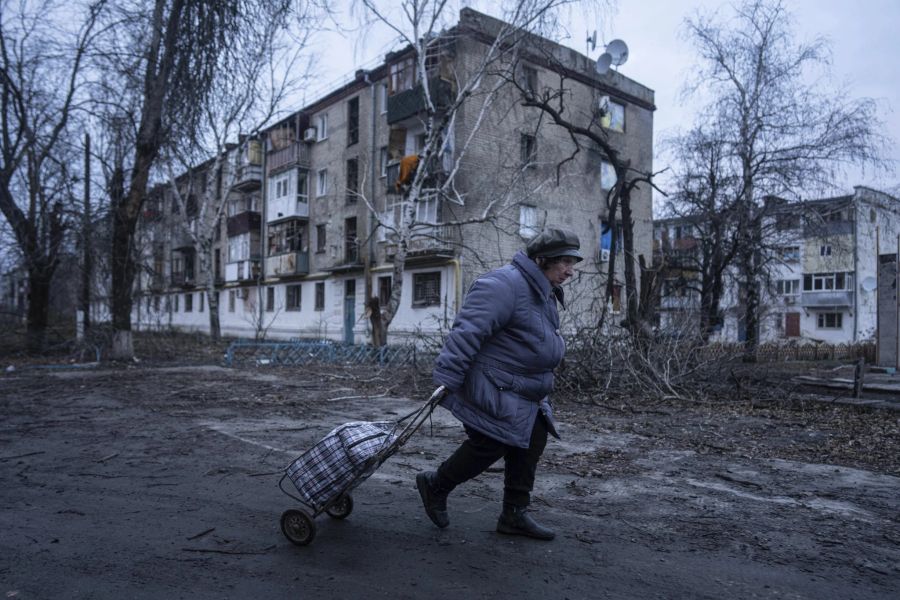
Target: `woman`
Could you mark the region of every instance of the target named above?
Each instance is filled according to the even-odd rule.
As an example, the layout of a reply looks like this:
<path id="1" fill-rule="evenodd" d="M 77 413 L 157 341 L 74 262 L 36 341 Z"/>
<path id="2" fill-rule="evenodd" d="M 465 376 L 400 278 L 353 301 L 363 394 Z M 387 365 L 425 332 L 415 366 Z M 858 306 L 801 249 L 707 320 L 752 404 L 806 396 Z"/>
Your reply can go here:
<path id="1" fill-rule="evenodd" d="M 449 391 L 441 403 L 463 423 L 468 437 L 455 452 L 434 471 L 417 474 L 416 481 L 427 515 L 440 529 L 448 526 L 447 495 L 458 485 L 480 474 L 501 457 L 505 459 L 503 508 L 497 524 L 497 532 L 549 540 L 556 536 L 553 531 L 537 523 L 527 512 L 537 464 L 546 444 L 548 432 L 558 439 L 548 395 L 553 387 L 553 371 L 563 359 L 565 346 L 559 330 L 558 302 L 564 306 L 561 285 L 574 274 L 574 265 L 583 259 L 578 238 L 574 233 L 560 229 L 544 230 L 527 244 L 526 253 L 518 251 L 510 264 L 485 274 L 472 284 L 437 360 L 433 375 L 434 381 Z"/>

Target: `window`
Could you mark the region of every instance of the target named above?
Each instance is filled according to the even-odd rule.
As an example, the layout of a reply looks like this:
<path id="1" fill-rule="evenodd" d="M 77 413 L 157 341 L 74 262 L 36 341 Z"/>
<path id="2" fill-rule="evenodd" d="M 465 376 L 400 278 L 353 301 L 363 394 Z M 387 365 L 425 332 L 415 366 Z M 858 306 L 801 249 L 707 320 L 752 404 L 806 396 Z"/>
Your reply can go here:
<path id="1" fill-rule="evenodd" d="M 205 306 L 205 294 L 206 293 L 202 292 L 199 295 L 199 312 L 204 312 Z"/>
<path id="2" fill-rule="evenodd" d="M 785 262 L 798 262 L 800 259 L 800 250 L 799 246 L 786 246 L 777 249 L 777 253 L 780 259 Z"/>
<path id="3" fill-rule="evenodd" d="M 601 119 L 601 126 L 612 131 L 623 132 L 625 127 L 625 106 L 609 99 L 603 106 L 604 113 Z"/>
<path id="4" fill-rule="evenodd" d="M 316 282 L 315 287 L 315 311 L 323 311 L 325 304 L 325 282 Z"/>
<path id="5" fill-rule="evenodd" d="M 193 312 L 193 293 L 186 293 L 184 296 L 184 312 Z"/>
<path id="6" fill-rule="evenodd" d="M 777 295 L 795 295 L 800 293 L 800 279 L 793 279 L 791 280 L 778 280 L 776 284 Z"/>
<path id="7" fill-rule="evenodd" d="M 228 262 L 236 262 L 250 259 L 250 233 L 248 232 L 243 234 L 229 238 L 228 243 Z"/>
<path id="8" fill-rule="evenodd" d="M 390 88 L 389 93 L 392 95 L 412 88 L 415 82 L 415 63 L 413 58 L 407 58 L 390 66 Z"/>
<path id="9" fill-rule="evenodd" d="M 297 202 L 308 202 L 308 173 L 304 170 L 297 170 L 297 185 L 296 198 Z"/>
<path id="10" fill-rule="evenodd" d="M 617 181 L 617 177 L 613 166 L 609 161 L 601 160 L 600 177 L 601 189 L 605 191 L 613 188 Z"/>
<path id="11" fill-rule="evenodd" d="M 387 111 L 388 86 L 386 83 L 379 85 L 379 99 L 380 113 L 384 115 Z"/>
<path id="12" fill-rule="evenodd" d="M 293 193 L 292 185 L 293 181 L 292 174 L 291 172 L 285 172 L 271 178 L 269 190 L 270 190 L 270 200 L 275 201 L 285 199 Z"/>
<path id="13" fill-rule="evenodd" d="M 388 151 L 387 146 L 381 146 L 379 153 L 379 157 L 380 177 L 387 177 Z"/>
<path id="14" fill-rule="evenodd" d="M 831 256 L 832 254 L 832 249 L 831 245 L 821 245 L 820 248 L 820 256 Z"/>
<path id="15" fill-rule="evenodd" d="M 359 180 L 358 158 L 351 158 L 346 161 L 346 202 L 350 204 L 357 202 Z"/>
<path id="16" fill-rule="evenodd" d="M 296 285 L 290 285 L 286 286 L 286 311 L 301 311 L 302 285 L 298 284 Z"/>
<path id="17" fill-rule="evenodd" d="M 381 225 L 377 228 L 378 242 L 386 242 L 392 239 L 396 231 L 395 216 L 393 207 L 377 215 Z"/>
<path id="18" fill-rule="evenodd" d="M 853 274 L 849 272 L 838 272 L 834 273 L 824 273 L 808 274 L 804 275 L 803 286 L 803 291 L 848 291 L 853 289 Z"/>
<path id="19" fill-rule="evenodd" d="M 537 219 L 538 221 L 538 212 L 536 206 L 520 205 L 520 218 L 519 235 L 526 239 L 530 239 L 539 233 Z"/>
<path id="20" fill-rule="evenodd" d="M 328 176 L 327 169 L 319 169 L 317 172 L 317 196 L 325 196 L 328 192 Z"/>
<path id="21" fill-rule="evenodd" d="M 173 298 L 173 306 L 174 304 L 173 310 L 175 313 L 179 312 L 179 295 L 174 293 Z"/>
<path id="22" fill-rule="evenodd" d="M 266 306 L 266 312 L 274 312 L 275 296 L 275 288 L 271 286 L 267 287 Z"/>
<path id="23" fill-rule="evenodd" d="M 533 166 L 533 164 L 536 160 L 537 145 L 537 141 L 534 135 L 522 133 L 520 137 L 520 156 L 522 164 L 526 166 Z"/>
<path id="24" fill-rule="evenodd" d="M 412 307 L 440 306 L 440 295 L 441 273 L 437 272 L 417 273 L 413 274 L 413 292 Z"/>
<path id="25" fill-rule="evenodd" d="M 392 281 L 392 276 L 382 276 L 378 278 L 378 297 L 380 306 L 384 307 L 388 305 L 390 301 Z"/>
<path id="26" fill-rule="evenodd" d="M 533 95 L 538 92 L 538 75 L 537 71 L 534 67 L 523 65 L 521 71 L 521 77 L 520 84 L 526 93 L 526 94 Z"/>
<path id="27" fill-rule="evenodd" d="M 157 295 L 153 297 L 153 303 L 154 311 L 158 312 L 160 309 L 160 296 Z"/>
<path id="28" fill-rule="evenodd" d="M 416 203 L 416 211 L 415 222 L 422 223 L 434 224 L 438 223 L 438 200 L 436 196 L 431 196 L 429 197 L 421 197 Z"/>
<path id="29" fill-rule="evenodd" d="M 356 217 L 346 218 L 344 229 L 345 237 L 344 242 L 344 254 L 346 263 L 354 263 L 358 261 L 357 230 L 357 221 Z"/>
<path id="30" fill-rule="evenodd" d="M 326 225 L 322 224 L 318 224 L 316 227 L 316 235 L 317 239 L 316 244 L 316 253 L 324 253 L 326 250 Z"/>
<path id="31" fill-rule="evenodd" d="M 317 119 L 317 141 L 321 141 L 327 139 L 328 135 L 328 114 L 324 113 L 319 115 Z"/>
<path id="32" fill-rule="evenodd" d="M 822 329 L 842 329 L 842 321 L 843 313 L 819 313 L 817 316 L 817 328 Z"/>
<path id="33" fill-rule="evenodd" d="M 291 220 L 270 225 L 268 229 L 268 252 L 270 256 L 293 252 L 301 252 L 306 250 L 303 238 L 304 236 L 304 226 L 302 222 L 298 220 Z"/>
<path id="34" fill-rule="evenodd" d="M 228 299 L 228 311 L 233 313 L 235 310 L 236 292 L 230 289 Z"/>
<path id="35" fill-rule="evenodd" d="M 347 106 L 347 130 L 348 136 L 347 145 L 350 146 L 356 144 L 359 140 L 359 126 L 360 122 L 359 115 L 359 97 L 358 96 L 349 100 Z"/>

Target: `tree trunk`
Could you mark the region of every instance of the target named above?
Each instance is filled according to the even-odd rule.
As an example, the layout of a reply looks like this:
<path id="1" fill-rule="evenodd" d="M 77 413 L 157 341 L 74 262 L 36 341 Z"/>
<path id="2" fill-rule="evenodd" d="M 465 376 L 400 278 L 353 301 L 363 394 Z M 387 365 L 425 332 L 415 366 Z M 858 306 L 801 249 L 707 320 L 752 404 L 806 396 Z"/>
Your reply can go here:
<path id="1" fill-rule="evenodd" d="M 209 311 L 210 337 L 212 342 L 219 342 L 221 339 L 221 330 L 218 297 L 218 292 L 212 284 L 206 291 L 207 297 L 207 303 Z"/>
<path id="2" fill-rule="evenodd" d="M 49 301 L 50 287 L 53 271 L 41 265 L 36 265 L 28 268 L 29 282 L 27 317 L 27 347 L 30 352 L 37 353 L 43 350 L 49 318 Z"/>
<path id="3" fill-rule="evenodd" d="M 386 329 L 381 311 L 379 298 L 376 296 L 371 296 L 367 303 L 367 308 L 372 329 L 372 344 L 376 347 L 382 347 L 386 345 Z"/>

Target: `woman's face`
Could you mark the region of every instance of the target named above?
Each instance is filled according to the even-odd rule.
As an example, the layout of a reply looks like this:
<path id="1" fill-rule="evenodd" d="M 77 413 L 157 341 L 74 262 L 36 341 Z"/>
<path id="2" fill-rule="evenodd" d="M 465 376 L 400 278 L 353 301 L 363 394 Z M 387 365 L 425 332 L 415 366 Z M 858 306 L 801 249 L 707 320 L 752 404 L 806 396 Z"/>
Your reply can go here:
<path id="1" fill-rule="evenodd" d="M 546 269 L 542 269 L 542 271 L 549 281 L 552 286 L 559 286 L 574 275 L 574 265 L 578 262 L 576 258 L 568 256 L 564 256 L 558 261 L 552 263 Z"/>

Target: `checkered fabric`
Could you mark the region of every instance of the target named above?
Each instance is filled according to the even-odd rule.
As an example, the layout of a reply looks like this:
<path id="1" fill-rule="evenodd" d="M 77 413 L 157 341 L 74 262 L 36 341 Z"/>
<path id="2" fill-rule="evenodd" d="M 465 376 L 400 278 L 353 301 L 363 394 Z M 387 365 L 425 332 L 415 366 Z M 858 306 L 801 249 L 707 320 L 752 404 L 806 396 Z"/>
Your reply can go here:
<path id="1" fill-rule="evenodd" d="M 319 442 L 289 465 L 287 473 L 303 499 L 317 509 L 343 493 L 347 492 L 371 475 L 380 464 L 379 460 L 371 460 L 384 450 L 388 449 L 398 437 L 394 432 L 395 424 L 391 422 L 350 422 L 335 428 Z"/>

